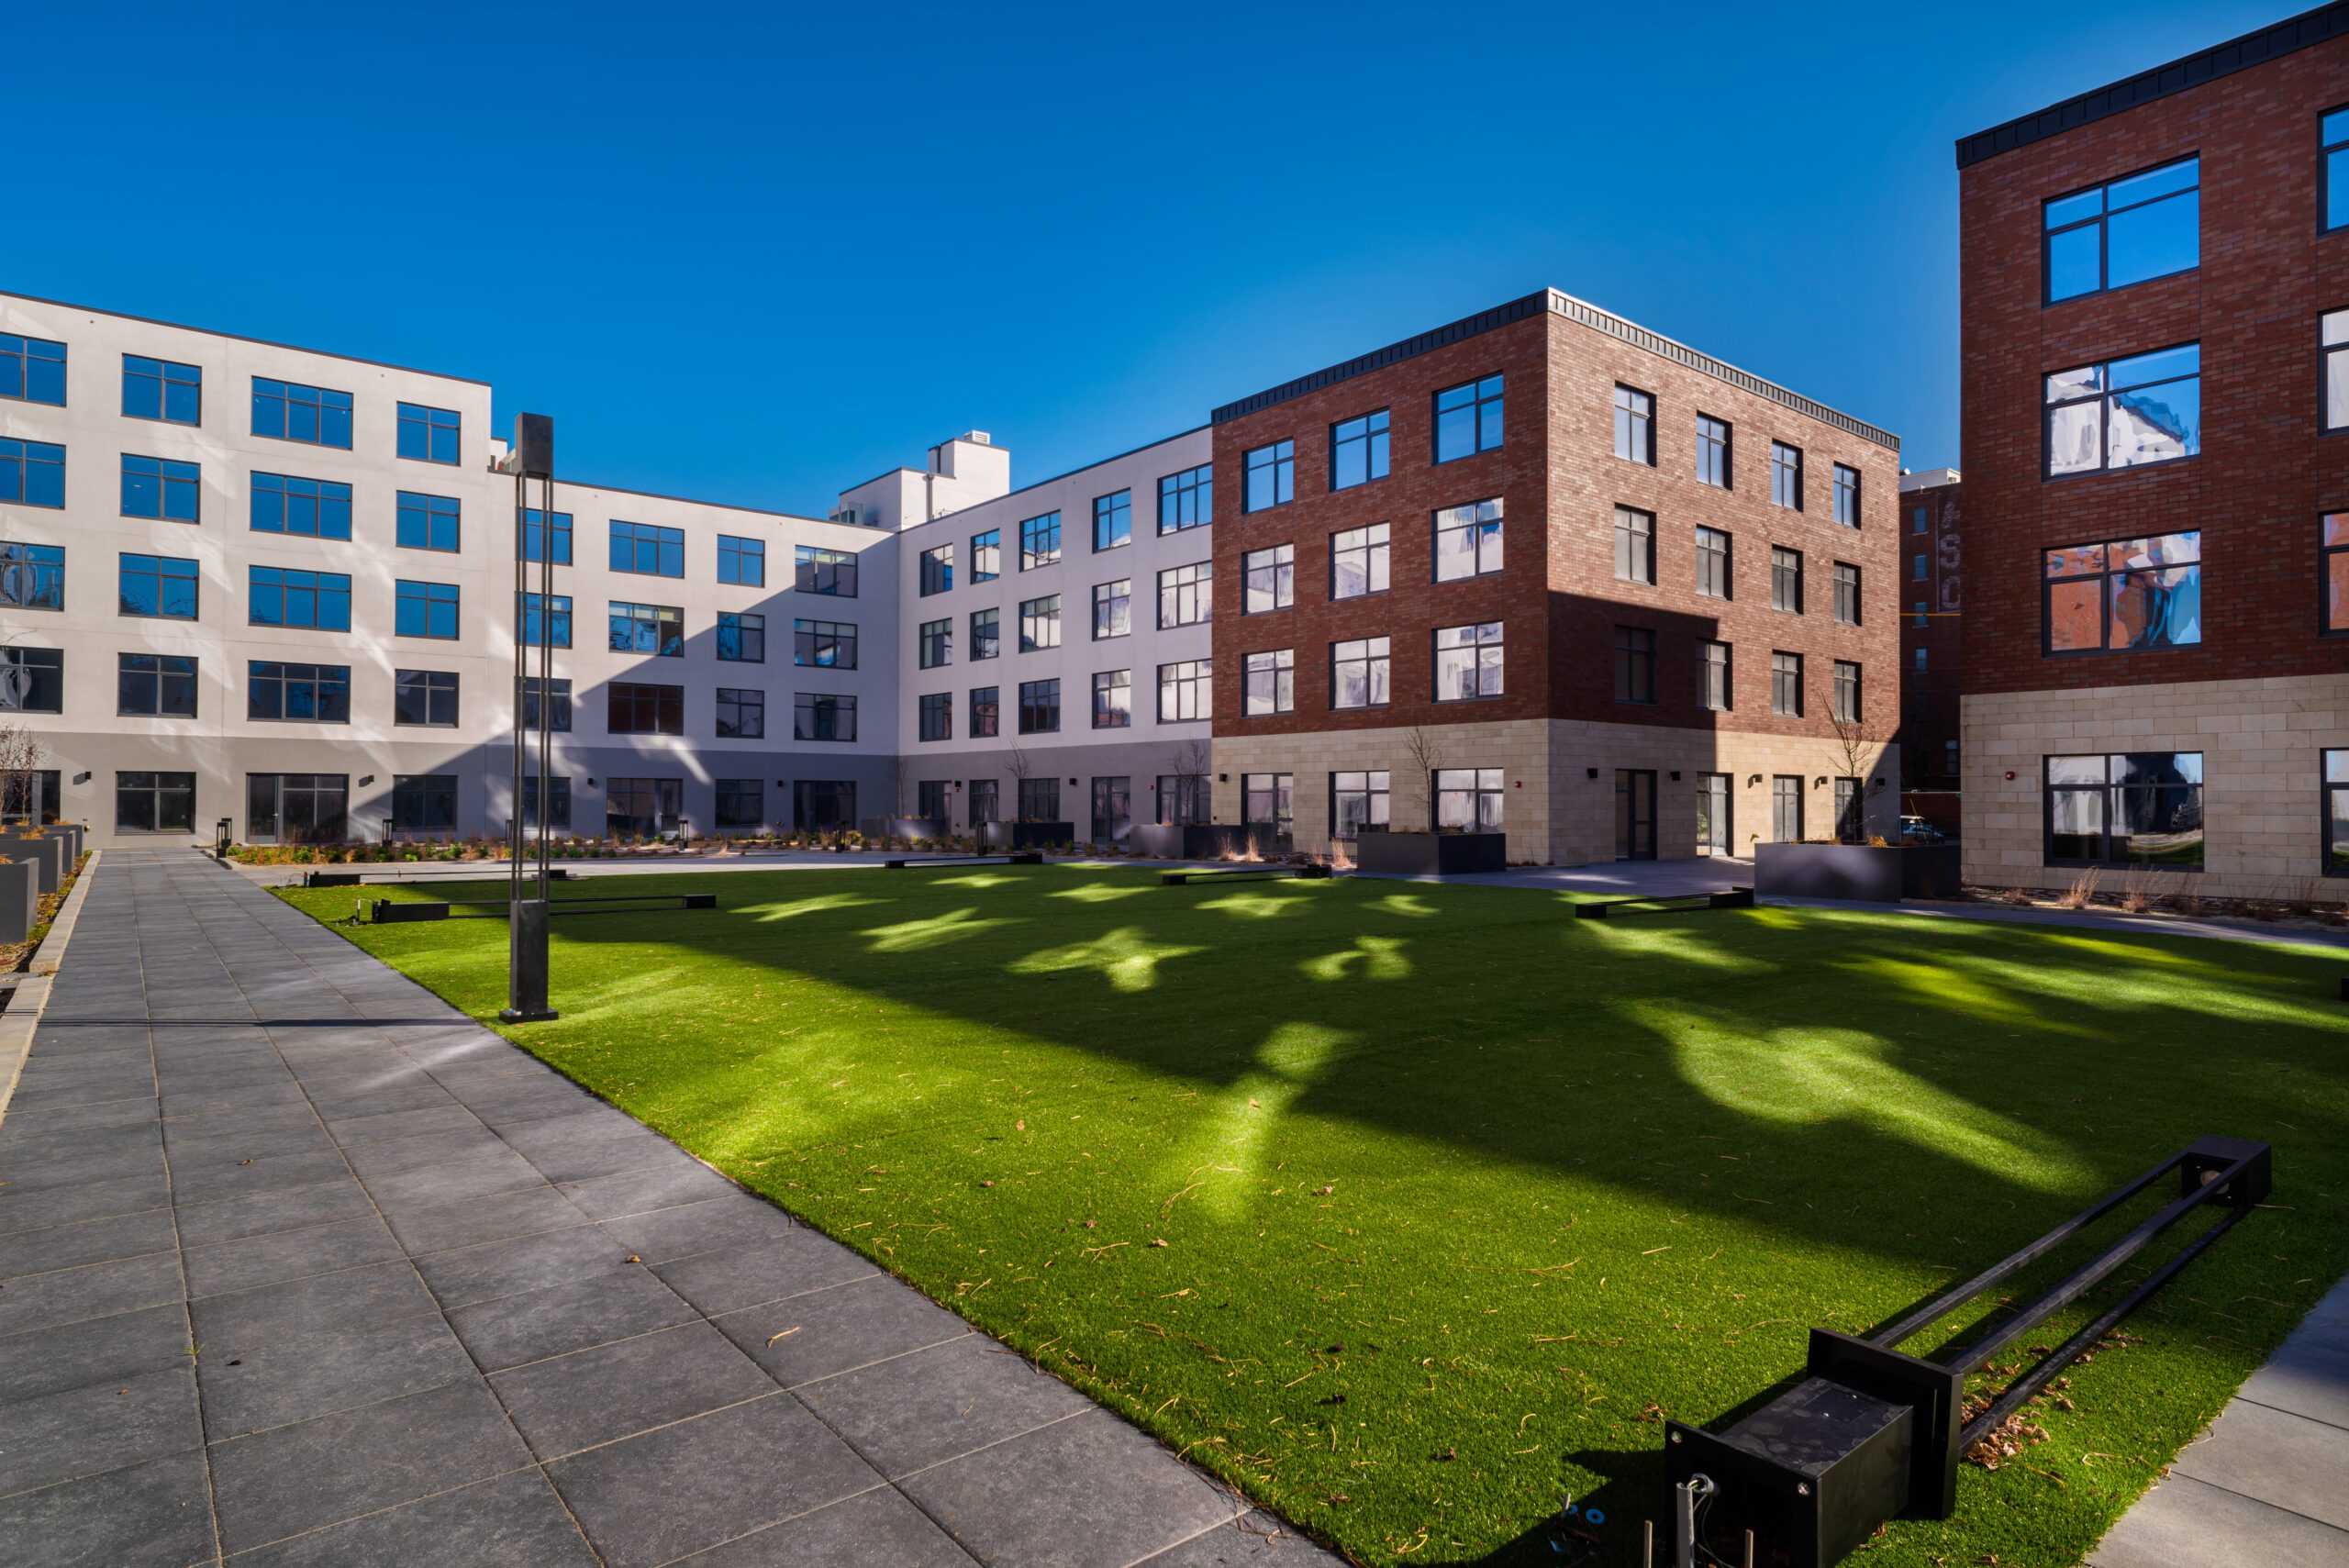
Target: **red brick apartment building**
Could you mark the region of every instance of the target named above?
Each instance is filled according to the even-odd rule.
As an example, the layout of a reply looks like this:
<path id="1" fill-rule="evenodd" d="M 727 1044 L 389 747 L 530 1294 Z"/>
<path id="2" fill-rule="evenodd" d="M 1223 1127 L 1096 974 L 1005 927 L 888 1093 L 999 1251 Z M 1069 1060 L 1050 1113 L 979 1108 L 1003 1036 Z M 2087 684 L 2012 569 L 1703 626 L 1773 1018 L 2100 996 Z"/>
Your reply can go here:
<path id="1" fill-rule="evenodd" d="M 2339 896 L 2349 837 L 2349 4 L 2334 4 L 1960 140 L 1965 587 L 1962 762 L 1966 875 L 1979 884 L 2056 886 L 2100 866 L 2112 883 L 2153 870 L 2157 888 L 2231 897 Z"/>
<path id="2" fill-rule="evenodd" d="M 1901 534 L 1901 709 L 1898 734 L 1905 814 L 1919 816 L 1944 832 L 1955 834 L 1962 825 L 1959 807 L 1962 669 L 1962 483 L 1958 470 L 1941 468 L 1903 473 L 1899 481 L 1899 528 Z"/>
<path id="3" fill-rule="evenodd" d="M 1554 291 L 1544 291 L 1228 405 L 1214 412 L 1215 819 L 1280 822 L 1308 850 L 1367 823 L 1500 827 L 1514 862 L 1558 862 L 1749 852 L 1753 841 L 1894 828 L 1899 784 L 1896 753 L 1899 587 L 1896 437 Z"/>

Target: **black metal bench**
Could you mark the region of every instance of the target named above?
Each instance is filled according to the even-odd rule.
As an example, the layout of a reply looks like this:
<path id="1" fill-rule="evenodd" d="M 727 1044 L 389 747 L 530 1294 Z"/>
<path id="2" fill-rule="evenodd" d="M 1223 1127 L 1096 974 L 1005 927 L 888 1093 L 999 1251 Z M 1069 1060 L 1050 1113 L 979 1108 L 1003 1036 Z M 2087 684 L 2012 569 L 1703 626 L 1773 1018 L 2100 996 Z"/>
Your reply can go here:
<path id="1" fill-rule="evenodd" d="M 892 858 L 884 862 L 884 869 L 906 869 L 912 867 L 995 865 L 1042 865 L 1044 857 L 1041 851 L 1024 851 L 995 855 L 911 857 Z"/>
<path id="2" fill-rule="evenodd" d="M 1330 878 L 1331 871 L 1326 864 L 1248 866 L 1229 869 L 1172 871 L 1162 873 L 1161 885 L 1184 885 L 1194 882 L 1206 883 L 1227 881 L 1286 879 L 1317 880 Z"/>
<path id="3" fill-rule="evenodd" d="M 1662 895 L 1580 903 L 1574 907 L 1577 918 L 1609 918 L 1621 914 L 1663 913 L 1722 908 L 1751 907 L 1755 903 L 1752 887 L 1735 887 L 1725 890 L 1682 895 Z"/>
<path id="4" fill-rule="evenodd" d="M 499 918 L 510 906 L 510 899 L 499 898 L 404 902 L 384 899 L 373 900 L 370 919 L 373 923 L 408 923 L 442 920 L 454 917 Z M 548 915 L 618 913 L 672 909 L 695 910 L 718 908 L 718 895 L 714 892 L 674 895 L 625 895 L 549 901 Z M 457 910 L 480 910 L 480 914 L 459 916 Z"/>
<path id="5" fill-rule="evenodd" d="M 313 888 L 441 883 L 467 883 L 503 879 L 511 873 L 506 867 L 493 865 L 463 872 L 438 872 L 417 875 L 345 871 L 312 871 L 306 873 L 303 886 Z M 549 876 L 553 881 L 577 881 L 576 874 L 567 867 L 551 867 Z M 536 872 L 525 872 L 533 877 Z"/>

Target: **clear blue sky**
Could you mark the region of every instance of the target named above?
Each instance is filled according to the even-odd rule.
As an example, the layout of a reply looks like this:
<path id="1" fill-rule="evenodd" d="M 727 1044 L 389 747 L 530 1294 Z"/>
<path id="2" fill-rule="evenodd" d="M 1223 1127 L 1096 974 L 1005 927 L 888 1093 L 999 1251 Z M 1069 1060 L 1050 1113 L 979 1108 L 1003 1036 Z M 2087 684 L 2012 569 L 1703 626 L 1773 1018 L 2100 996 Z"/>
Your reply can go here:
<path id="1" fill-rule="evenodd" d="M 500 431 L 525 406 L 556 416 L 564 469 L 585 480 L 821 515 L 837 493 L 974 426 L 1009 447 L 1022 484 L 1203 422 L 1211 406 L 1550 284 L 1902 433 L 1910 467 L 1957 461 L 1954 138 L 2291 14 L 2291 4 L 2159 0 L 2076 12 L 1991 0 L 1972 6 L 1674 5 L 823 7 L 52 5 L 25 3 L 6 23 L 11 183 L 0 287 L 492 380 Z"/>

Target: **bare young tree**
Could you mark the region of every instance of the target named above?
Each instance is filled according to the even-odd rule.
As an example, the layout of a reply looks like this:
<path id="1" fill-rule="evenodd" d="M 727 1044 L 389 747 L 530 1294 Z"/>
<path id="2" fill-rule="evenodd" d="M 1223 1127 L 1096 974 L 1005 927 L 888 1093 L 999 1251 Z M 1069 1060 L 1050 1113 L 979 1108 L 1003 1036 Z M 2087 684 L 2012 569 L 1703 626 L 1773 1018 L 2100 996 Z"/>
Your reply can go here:
<path id="1" fill-rule="evenodd" d="M 1434 775 L 1445 765 L 1441 738 L 1437 731 L 1415 725 L 1405 736 L 1405 746 L 1417 769 L 1419 786 L 1424 793 L 1423 805 L 1425 817 L 1431 830 L 1436 827 L 1435 817 L 1436 796 Z"/>
<path id="2" fill-rule="evenodd" d="M 1180 786 L 1194 793 L 1193 803 L 1198 815 L 1211 817 L 1212 812 L 1208 808 L 1208 781 L 1212 766 L 1212 754 L 1208 742 L 1195 737 L 1185 741 L 1176 749 L 1174 757 L 1174 767 L 1179 778 L 1195 782 Z M 1161 801 L 1162 812 L 1171 804 Z"/>
<path id="3" fill-rule="evenodd" d="M 1033 775 L 1035 769 L 1034 759 L 1015 740 L 1007 752 L 1006 770 L 1014 784 L 1014 809 L 1012 821 L 1026 821 L 1025 810 L 1029 793 L 1023 786 Z"/>
<path id="4" fill-rule="evenodd" d="M 1840 821 L 1836 824 L 1836 837 L 1865 841 L 1865 810 L 1868 784 L 1867 772 L 1872 762 L 1880 759 L 1881 750 L 1867 740 L 1862 725 L 1856 720 L 1833 716 L 1831 719 L 1842 776 L 1855 781 L 1856 791 L 1853 820 L 1849 824 Z"/>
<path id="5" fill-rule="evenodd" d="M 36 817 L 33 797 L 35 777 L 48 755 L 45 744 L 38 733 L 19 722 L 0 723 L 0 817 L 22 817 L 30 824 Z"/>

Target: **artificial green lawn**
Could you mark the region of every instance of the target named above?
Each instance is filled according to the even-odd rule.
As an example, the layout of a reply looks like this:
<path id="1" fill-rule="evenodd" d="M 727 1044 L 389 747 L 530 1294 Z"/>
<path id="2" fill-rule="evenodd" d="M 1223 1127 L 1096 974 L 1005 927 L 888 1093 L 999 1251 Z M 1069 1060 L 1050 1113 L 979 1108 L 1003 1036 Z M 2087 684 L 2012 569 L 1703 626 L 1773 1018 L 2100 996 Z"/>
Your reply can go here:
<path id="1" fill-rule="evenodd" d="M 1862 1559 L 1878 1564 L 2073 1563 L 2349 1263 L 2349 1076 L 2335 952 L 1855 913 L 1768 908 L 1578 921 L 1554 894 L 1358 880 L 1162 888 L 1150 870 L 795 871 L 599 881 L 559 893 L 718 891 L 717 912 L 565 917 L 553 923 L 555 1023 L 506 1031 L 565 1073 L 898 1273 L 1364 1562 L 1553 1562 L 1545 1522 L 1567 1490 L 1608 1511 L 1606 1551 L 1629 1562 L 1642 1514 L 1664 1518 L 1663 1416 L 1710 1423 L 1798 1370 L 1809 1327 L 1872 1328 L 2010 1250 L 2200 1133 L 2273 1141 L 2276 1195 L 2128 1326 L 2142 1338 L 2077 1368 L 2047 1438 L 1996 1473 L 1967 1468 L 1953 1521 L 1897 1523 Z M 505 1000 L 502 922 L 341 927 L 355 940 L 486 1021 Z M 285 895 L 324 919 L 351 911 L 348 889 Z"/>

